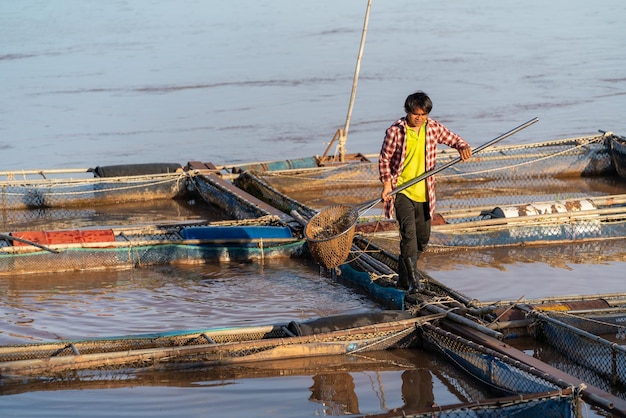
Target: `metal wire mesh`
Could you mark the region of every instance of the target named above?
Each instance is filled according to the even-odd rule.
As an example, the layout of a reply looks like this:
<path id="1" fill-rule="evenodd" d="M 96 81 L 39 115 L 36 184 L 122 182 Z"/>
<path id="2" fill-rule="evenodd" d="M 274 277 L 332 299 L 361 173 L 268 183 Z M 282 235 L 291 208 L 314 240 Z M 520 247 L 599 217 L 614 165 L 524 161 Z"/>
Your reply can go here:
<path id="1" fill-rule="evenodd" d="M 298 354 L 322 355 L 382 350 L 392 347 L 405 348 L 411 346 L 416 337 L 415 324 L 391 324 L 387 326 L 374 325 L 331 333 L 308 336 L 291 336 L 285 326 L 254 327 L 214 332 L 208 331 L 176 336 L 140 337 L 122 337 L 114 339 L 104 339 L 4 346 L 0 352 L 0 371 L 4 375 L 33 375 L 40 376 L 61 375 L 70 371 L 83 370 L 114 370 L 162 365 L 194 365 L 198 367 L 204 364 L 221 364 L 275 359 L 285 355 L 272 351 L 278 347 L 283 347 L 283 351 L 292 345 Z"/>
<path id="2" fill-rule="evenodd" d="M 615 324 L 610 324 L 602 321 L 583 318 L 563 313 L 550 313 L 549 315 L 530 313 L 538 319 L 534 331 L 537 335 L 569 360 L 594 372 L 613 383 L 626 388 L 626 347 L 597 336 L 601 333 L 606 333 L 610 328 L 614 332 L 621 332 L 623 327 Z"/>
<path id="3" fill-rule="evenodd" d="M 439 406 L 435 409 L 422 412 L 401 411 L 398 415 L 392 415 L 388 413 L 383 415 L 368 415 L 369 418 L 401 418 L 430 418 L 434 417 L 443 418 L 473 418 L 526 417 L 530 418 L 541 417 L 556 417 L 563 418 L 580 416 L 576 390 L 568 390 L 568 391 L 552 393 L 548 392 L 525 397 L 521 396 L 508 398 L 500 398 L 489 401 L 483 401 L 470 404 L 443 406 Z"/>
<path id="4" fill-rule="evenodd" d="M 453 247 L 481 247 L 499 245 L 508 245 L 520 242 L 529 243 L 540 243 L 549 242 L 554 243 L 612 237 L 621 237 L 626 220 L 618 219 L 612 222 L 606 218 L 602 219 L 578 219 L 572 217 L 567 219 L 547 221 L 536 220 L 532 223 L 529 219 L 526 223 L 513 221 L 507 224 L 469 228 L 459 228 L 455 230 L 445 230 L 434 227 L 431 236 L 430 244 Z"/>
<path id="5" fill-rule="evenodd" d="M 588 190 L 582 192 L 579 186 L 568 187 L 569 179 L 608 176 L 615 175 L 609 150 L 605 144 L 606 138 L 600 135 L 513 146 L 492 146 L 466 162 L 449 167 L 437 175 L 437 209 L 444 210 L 489 205 L 499 205 L 525 203 L 531 201 L 551 200 L 555 197 L 565 195 L 574 198 L 590 194 Z M 378 177 L 377 162 L 350 164 L 315 170 L 304 170 L 300 172 L 265 172 L 260 174 L 267 183 L 300 202 L 316 208 L 321 203 L 329 204 L 334 199 L 359 202 L 371 200 L 379 196 L 381 187 Z M 458 152 L 444 148 L 439 153 L 437 164 L 444 164 L 457 157 Z"/>
<path id="6" fill-rule="evenodd" d="M 343 205 L 334 205 L 324 209 L 308 221 L 305 231 L 305 235 L 312 257 L 321 265 L 327 268 L 334 268 L 342 264 L 348 257 L 354 236 L 355 226 L 358 216 L 358 212 L 355 207 Z"/>
<path id="7" fill-rule="evenodd" d="M 121 201 L 142 201 L 175 196 L 182 192 L 186 189 L 187 173 L 170 173 L 118 178 L 66 179 L 24 180 L 8 180 L 0 183 L 0 199 L 3 209 L 26 209 L 60 207 L 114 203 Z"/>
<path id="8" fill-rule="evenodd" d="M 429 324 L 424 324 L 422 328 L 424 341 L 432 349 L 448 358 L 455 364 L 493 389 L 505 394 L 526 394 L 544 392 L 558 389 L 560 387 L 555 383 L 550 381 L 548 376 L 541 376 L 539 372 L 531 368 L 498 353 Z"/>

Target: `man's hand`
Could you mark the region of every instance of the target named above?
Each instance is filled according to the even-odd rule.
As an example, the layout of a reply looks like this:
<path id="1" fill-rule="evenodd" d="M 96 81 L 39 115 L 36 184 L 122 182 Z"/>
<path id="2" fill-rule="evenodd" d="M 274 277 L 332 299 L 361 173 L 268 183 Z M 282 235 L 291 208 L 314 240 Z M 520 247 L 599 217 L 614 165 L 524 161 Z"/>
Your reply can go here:
<path id="1" fill-rule="evenodd" d="M 472 150 L 471 147 L 466 147 L 458 150 L 460 157 L 462 161 L 466 161 L 471 158 L 472 154 Z"/>
<path id="2" fill-rule="evenodd" d="M 381 193 L 381 200 L 384 202 L 391 200 L 394 196 L 389 196 L 389 193 L 391 193 L 393 189 L 391 183 L 392 182 L 385 182 L 383 186 L 383 189 Z"/>

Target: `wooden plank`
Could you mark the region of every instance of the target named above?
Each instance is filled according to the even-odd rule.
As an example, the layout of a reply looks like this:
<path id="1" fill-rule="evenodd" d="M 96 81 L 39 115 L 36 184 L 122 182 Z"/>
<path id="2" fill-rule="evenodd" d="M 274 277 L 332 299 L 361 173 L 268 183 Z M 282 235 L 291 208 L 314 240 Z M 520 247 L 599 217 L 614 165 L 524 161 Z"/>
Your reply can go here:
<path id="1" fill-rule="evenodd" d="M 187 163 L 187 169 L 190 170 L 205 174 L 211 173 L 216 174 L 220 173 L 220 169 L 216 167 L 213 163 L 209 162 L 207 163 L 199 161 L 191 161 Z"/>
<path id="2" fill-rule="evenodd" d="M 246 201 L 261 209 L 268 214 L 278 217 L 285 222 L 296 222 L 292 217 L 259 199 L 256 197 L 228 182 L 214 174 L 207 174 L 206 177 L 210 178 L 211 183 L 231 194 L 237 196 Z"/>

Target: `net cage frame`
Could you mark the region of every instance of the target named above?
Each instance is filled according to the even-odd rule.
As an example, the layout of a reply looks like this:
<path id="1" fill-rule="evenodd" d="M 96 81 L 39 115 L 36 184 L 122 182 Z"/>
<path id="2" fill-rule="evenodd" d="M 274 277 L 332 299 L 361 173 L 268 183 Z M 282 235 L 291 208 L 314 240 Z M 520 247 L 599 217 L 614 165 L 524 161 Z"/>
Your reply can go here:
<path id="1" fill-rule="evenodd" d="M 612 386 L 616 386 L 622 389 L 626 389 L 626 347 L 603 338 L 596 334 L 608 334 L 611 329 L 617 333 L 623 332 L 624 326 L 601 321 L 563 312 L 555 312 L 545 313 L 532 311 L 527 314 L 535 320 L 531 329 L 535 337 L 548 344 L 564 357 L 586 370 L 591 372 L 601 379 L 606 379 Z"/>
<path id="2" fill-rule="evenodd" d="M 557 415 L 561 416 L 579 416 L 573 411 L 579 411 L 582 405 L 582 394 L 586 385 L 574 386 L 558 378 L 482 345 L 446 330 L 435 324 L 425 323 L 420 326 L 419 338 L 424 348 L 445 358 L 462 371 L 493 390 L 501 396 L 516 396 L 521 401 L 526 396 L 532 397 L 550 393 L 560 392 L 555 399 L 561 403 L 547 406 L 548 410 L 556 407 L 559 411 L 568 411 L 572 415 Z M 472 409 L 467 404 L 464 408 L 458 409 L 451 416 L 459 417 L 476 415 L 464 415 Z M 491 410 L 495 416 L 500 416 L 500 410 L 496 407 Z M 564 397 L 566 393 L 570 395 Z"/>
<path id="3" fill-rule="evenodd" d="M 151 174 L 133 176 L 81 179 L 75 178 L 63 178 L 12 180 L 0 180 L 0 199 L 4 210 L 24 210 L 40 208 L 65 208 L 98 205 L 115 204 L 121 201 L 141 201 L 174 197 L 183 195 L 187 192 L 189 179 L 195 174 L 186 172 L 177 172 L 173 173 Z"/>
<path id="4" fill-rule="evenodd" d="M 365 338 L 353 352 L 373 351 L 392 347 L 412 345 L 423 339 L 422 343 L 450 360 L 458 367 L 461 359 L 467 362 L 459 366 L 475 378 L 505 394 L 517 393 L 514 397 L 493 399 L 459 405 L 449 405 L 438 408 L 439 412 L 448 411 L 451 415 L 443 414 L 437 416 L 471 416 L 481 409 L 496 416 L 504 411 L 531 412 L 560 411 L 565 414 L 580 407 L 580 388 L 576 388 L 517 361 L 453 334 L 427 322 L 420 324 L 418 319 L 413 325 L 405 321 L 398 321 L 383 325 L 374 325 L 357 328 Z M 52 358 L 46 361 L 47 372 L 43 374 L 58 380 L 77 379 L 94 373 L 129 374 L 133 368 L 161 368 L 200 367 L 246 361 L 247 356 L 254 356 L 289 342 L 296 344 L 326 342 L 350 341 L 355 337 L 353 329 L 326 336 L 317 335 L 286 338 L 286 324 L 278 325 L 211 332 L 196 331 L 189 334 L 171 336 L 172 340 L 156 342 L 161 338 L 130 338 L 126 341 L 118 340 L 119 344 L 134 346 L 165 345 L 167 348 L 152 353 L 140 349 L 135 356 L 132 350 L 119 354 L 128 355 L 125 361 L 116 362 L 115 358 L 97 358 L 85 367 L 78 367 L 70 361 L 63 367 L 54 367 Z M 72 344 L 64 346 L 58 356 L 72 358 L 78 354 Z M 115 340 L 97 339 L 86 343 L 114 344 Z M 27 361 L 23 363 L 41 378 L 41 371 L 31 367 L 35 364 Z M 477 362 L 482 369 L 478 374 L 472 367 L 466 366 L 472 362 Z M 223 347 L 216 347 L 205 343 L 211 341 L 223 343 Z M 24 344 L 23 349 L 31 348 L 38 344 Z M 80 357 L 89 358 L 89 354 L 80 352 Z M 484 376 L 489 376 L 493 381 L 485 382 Z M 508 382 L 502 378 L 503 374 L 509 375 Z M 250 337 L 259 339 L 255 341 L 244 341 Z"/>
<path id="5" fill-rule="evenodd" d="M 402 408 L 395 409 L 387 413 L 370 415 L 366 415 L 367 418 L 458 418 L 499 417 L 559 417 L 563 418 L 576 417 L 583 417 L 581 403 L 577 401 L 579 395 L 579 388 L 572 387 L 560 390 L 533 394 L 517 395 L 457 404 L 443 405 L 436 404 L 431 407 L 415 410 Z"/>
<path id="6" fill-rule="evenodd" d="M 601 178 L 615 175 L 606 142 L 608 138 L 604 135 L 592 135 L 527 144 L 494 146 L 481 152 L 481 155 L 453 167 L 447 168 L 435 176 L 437 184 L 437 208 L 442 211 L 479 206 L 492 206 L 523 204 L 534 201 L 554 200 L 554 196 L 586 197 L 588 193 L 581 194 L 578 189 L 564 190 L 564 185 L 582 178 Z M 338 198 L 342 202 L 368 200 L 380 194 L 381 183 L 378 177 L 378 161 L 371 161 L 305 170 L 270 171 L 254 173 L 276 189 L 306 203 L 306 193 L 313 194 L 312 202 L 324 201 L 332 205 Z M 448 162 L 459 154 L 455 150 L 441 149 L 438 153 L 437 165 Z"/>
<path id="7" fill-rule="evenodd" d="M 105 370 L 111 373 L 146 367 L 175 369 L 179 368 L 200 367 L 269 360 L 277 347 L 303 346 L 308 355 L 351 354 L 362 352 L 385 350 L 391 348 L 408 348 L 417 345 L 417 322 L 429 320 L 429 317 L 369 325 L 321 334 L 305 335 L 293 334 L 291 324 L 280 324 L 219 330 L 196 331 L 116 337 L 107 337 L 84 340 L 69 340 L 46 343 L 20 344 L 0 347 L 0 378 L 50 377 L 71 379 L 75 371 Z M 274 360 L 282 357 L 280 352 Z"/>

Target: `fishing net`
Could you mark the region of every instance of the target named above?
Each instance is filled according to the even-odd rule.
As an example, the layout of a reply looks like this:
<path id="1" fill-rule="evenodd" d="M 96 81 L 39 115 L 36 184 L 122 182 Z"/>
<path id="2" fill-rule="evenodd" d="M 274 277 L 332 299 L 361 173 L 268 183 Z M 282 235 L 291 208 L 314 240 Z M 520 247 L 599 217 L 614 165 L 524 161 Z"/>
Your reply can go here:
<path id="1" fill-rule="evenodd" d="M 470 160 L 450 167 L 437 174 L 437 211 L 443 211 L 480 206 L 522 204 L 531 201 L 549 201 L 559 197 L 577 198 L 596 194 L 601 195 L 605 178 L 615 175 L 609 150 L 605 143 L 606 139 L 604 135 L 589 136 L 518 145 L 496 145 L 484 150 Z M 355 204 L 380 196 L 381 184 L 379 178 L 377 161 L 356 163 L 305 170 L 269 171 L 257 173 L 266 182 L 279 191 L 300 202 L 314 208 L 322 207 L 336 203 Z M 458 157 L 458 151 L 443 147 L 438 153 L 437 166 L 445 164 Z M 597 192 L 589 191 L 590 187 L 596 188 Z M 586 186 L 581 189 L 581 181 Z"/>
<path id="2" fill-rule="evenodd" d="M 358 216 L 358 211 L 355 207 L 346 205 L 333 205 L 322 210 L 309 221 L 305 229 L 305 235 L 312 257 L 321 265 L 326 268 L 335 268 L 342 264 L 348 257 L 354 236 L 355 226 Z"/>
<path id="3" fill-rule="evenodd" d="M 391 348 L 408 348 L 416 345 L 416 325 L 429 319 L 425 317 L 360 326 L 332 332 L 310 335 L 297 335 L 292 330 L 291 324 L 267 326 L 152 334 L 45 343 L 25 344 L 0 347 L 0 373 L 3 377 L 12 376 L 52 376 L 72 378 L 72 372 L 82 370 L 123 370 L 145 367 L 183 368 L 273 360 L 294 356 L 357 353 L 384 350 Z"/>
<path id="4" fill-rule="evenodd" d="M 300 252 L 301 243 L 296 239 L 290 244 L 291 239 L 279 242 L 272 242 L 259 238 L 225 240 L 199 239 L 192 240 L 183 238 L 187 231 L 193 230 L 195 226 L 203 227 L 207 224 L 189 222 L 183 226 L 177 225 L 160 227 L 152 225 L 119 229 L 72 230 L 58 231 L 29 231 L 22 234 L 35 243 L 35 240 L 50 250 L 45 250 L 26 244 L 15 245 L 11 240 L 12 236 L 0 237 L 0 276 L 8 275 L 108 269 L 137 268 L 155 265 L 207 262 L 211 260 L 230 261 L 247 261 L 289 256 Z M 218 221 L 211 223 L 211 227 L 264 226 L 283 226 L 280 219 L 271 215 L 255 219 Z M 58 241 L 41 241 L 39 237 L 54 239 Z M 58 240 L 67 239 L 65 244 Z"/>
<path id="5" fill-rule="evenodd" d="M 505 396 L 510 396 L 509 401 L 498 400 L 490 404 L 489 400 L 474 405 L 466 404 L 461 407 L 450 408 L 448 413 L 437 414 L 437 416 L 462 417 L 481 416 L 578 416 L 573 413 L 579 408 L 579 392 L 581 388 L 573 388 L 557 378 L 481 345 L 449 332 L 430 323 L 420 325 L 422 343 L 430 350 L 440 354 L 456 366 L 484 384 L 496 393 Z M 430 416 L 417 414 L 409 416 Z"/>
<path id="6" fill-rule="evenodd" d="M 536 336 L 550 345 L 558 352 L 569 360 L 607 380 L 613 385 L 626 389 L 626 347 L 620 345 L 626 335 L 626 328 L 619 320 L 623 317 L 614 309 L 611 315 L 606 315 L 602 318 L 596 318 L 562 312 L 541 313 L 532 311 L 528 314 L 533 316 L 536 320 L 533 330 Z M 611 337 L 619 342 L 609 340 Z M 608 338 L 601 338 L 602 334 Z"/>
<path id="7" fill-rule="evenodd" d="M 452 405 L 436 405 L 432 408 L 422 409 L 418 411 L 403 410 L 394 410 L 388 413 L 373 415 L 367 415 L 368 418 L 430 418 L 434 417 L 441 418 L 511 417 L 558 417 L 565 418 L 582 416 L 578 400 L 578 392 L 575 387 L 557 391 L 545 392 L 529 395 L 521 395 L 477 401 L 477 402 Z"/>
<path id="8" fill-rule="evenodd" d="M 63 179 L 39 179 L 25 178 L 19 179 L 17 174 L 11 176 L 6 180 L 0 181 L 0 198 L 3 209 L 66 208 L 72 206 L 98 205 L 115 204 L 121 202 L 142 202 L 179 196 L 185 194 L 188 173 L 167 173 L 117 178 Z"/>

